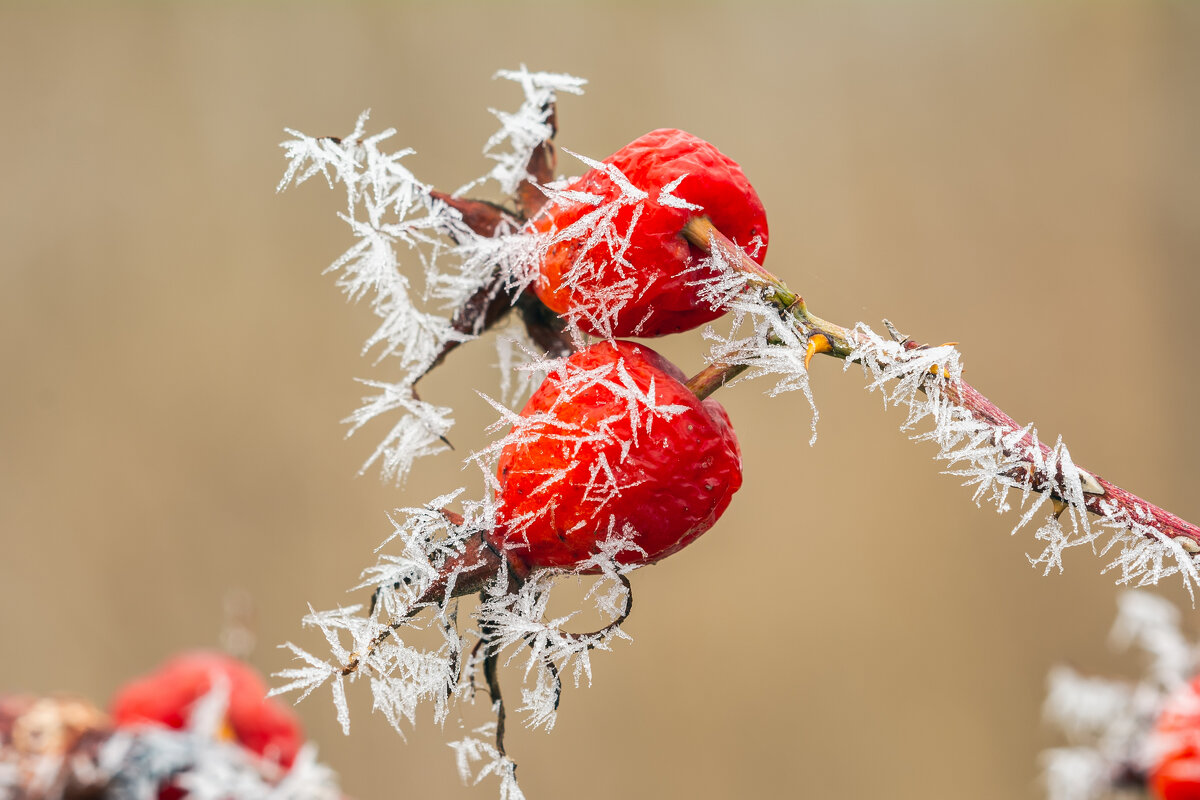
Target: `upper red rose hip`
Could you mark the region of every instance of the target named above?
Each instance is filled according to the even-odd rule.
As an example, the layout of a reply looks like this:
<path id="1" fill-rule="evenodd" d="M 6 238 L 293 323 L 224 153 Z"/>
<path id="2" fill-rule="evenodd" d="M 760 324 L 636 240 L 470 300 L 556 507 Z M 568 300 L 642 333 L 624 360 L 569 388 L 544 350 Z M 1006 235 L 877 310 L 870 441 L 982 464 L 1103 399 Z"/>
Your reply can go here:
<path id="1" fill-rule="evenodd" d="M 621 172 L 633 187 L 648 193 L 642 201 L 610 205 L 624 194 L 617 180 L 603 169 L 592 169 L 565 188 L 569 192 L 582 192 L 603 198 L 599 206 L 565 195 L 551 200 L 532 224 L 536 231 L 555 235 L 541 262 L 533 290 L 547 307 L 575 322 L 586 332 L 604 337 L 659 336 L 693 328 L 718 318 L 724 311 L 699 298 L 699 287 L 690 284 L 707 275 L 693 271 L 705 254 L 685 240 L 681 232 L 691 216 L 702 215 L 761 264 L 765 256 L 768 232 L 764 206 L 737 163 L 700 138 L 679 130 L 663 129 L 647 133 L 619 150 L 603 162 Z M 605 224 L 605 212 L 575 229 L 568 229 L 606 205 L 616 214 Z"/>
<path id="2" fill-rule="evenodd" d="M 117 728 L 154 723 L 177 729 L 185 727 L 195 703 L 213 689 L 214 682 L 222 677 L 229 682 L 229 699 L 225 720 L 230 734 L 242 746 L 264 758 L 290 768 L 305 739 L 298 718 L 287 706 L 266 697 L 268 689 L 256 671 L 247 665 L 227 655 L 211 652 L 193 652 L 174 657 L 153 673 L 125 684 L 112 699 L 110 712 Z"/>
<path id="3" fill-rule="evenodd" d="M 628 526 L 636 533 L 632 541 L 644 552 L 626 551 L 615 557 L 620 563 L 653 563 L 689 544 L 714 524 L 742 483 L 741 462 L 737 440 L 727 414 L 716 400 L 699 400 L 684 384 L 685 376 L 673 365 L 648 347 L 625 341 L 603 341 L 573 355 L 544 381 L 525 407 L 513 441 L 503 448 L 497 467 L 499 509 L 496 527 L 488 539 L 505 554 L 518 574 L 541 567 L 575 568 L 599 551 L 599 544 L 612 531 L 619 534 Z"/>

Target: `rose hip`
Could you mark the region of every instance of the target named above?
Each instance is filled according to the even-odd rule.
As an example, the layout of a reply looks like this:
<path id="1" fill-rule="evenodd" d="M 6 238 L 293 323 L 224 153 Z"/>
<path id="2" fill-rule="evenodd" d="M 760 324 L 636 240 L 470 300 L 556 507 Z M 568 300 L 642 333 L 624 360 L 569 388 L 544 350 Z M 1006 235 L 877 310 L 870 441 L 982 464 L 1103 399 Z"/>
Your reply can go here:
<path id="1" fill-rule="evenodd" d="M 266 697 L 267 687 L 256 671 L 234 658 L 215 652 L 194 652 L 177 656 L 168 661 L 156 672 L 128 683 L 119 689 L 111 703 L 111 715 L 117 728 L 157 723 L 176 730 L 186 727 L 193 705 L 211 690 L 215 681 L 222 677 L 228 681 L 230 694 L 225 720 L 229 734 L 240 745 L 266 759 L 290 767 L 304 741 L 303 733 L 298 719 L 289 707 Z"/>
<path id="2" fill-rule="evenodd" d="M 489 542 L 506 555 L 518 575 L 540 567 L 575 568 L 598 552 L 604 538 L 630 529 L 639 551 L 625 551 L 615 557 L 621 564 L 650 564 L 680 550 L 714 525 L 741 484 L 741 461 L 737 440 L 726 412 L 716 400 L 699 400 L 684 384 L 685 376 L 673 365 L 648 347 L 625 341 L 605 341 L 574 354 L 544 381 L 525 407 L 513 441 L 503 449 L 498 463 L 498 520 Z"/>
<path id="3" fill-rule="evenodd" d="M 706 141 L 682 131 L 662 128 L 642 136 L 610 156 L 604 163 L 619 170 L 634 187 L 648 193 L 640 202 L 621 203 L 622 186 L 607 171 L 594 168 L 569 185 L 565 191 L 600 196 L 604 204 L 619 203 L 606 236 L 600 216 L 569 231 L 598 207 L 565 194 L 547 204 L 532 224 L 536 231 L 553 236 L 533 289 L 544 305 L 576 322 L 586 332 L 605 337 L 660 336 L 696 327 L 719 317 L 724 311 L 701 299 L 695 282 L 713 275 L 696 269 L 705 256 L 680 233 L 691 216 L 703 215 L 761 264 L 765 256 L 768 231 L 763 204 L 738 165 Z M 671 205 L 671 196 L 686 202 Z M 663 192 L 682 178 L 672 192 Z"/>
<path id="4" fill-rule="evenodd" d="M 1151 789 L 1158 800 L 1200 800 L 1200 676 L 1169 697 L 1156 722 L 1152 738 L 1152 746 L 1157 752 L 1155 763 L 1148 776 Z"/>

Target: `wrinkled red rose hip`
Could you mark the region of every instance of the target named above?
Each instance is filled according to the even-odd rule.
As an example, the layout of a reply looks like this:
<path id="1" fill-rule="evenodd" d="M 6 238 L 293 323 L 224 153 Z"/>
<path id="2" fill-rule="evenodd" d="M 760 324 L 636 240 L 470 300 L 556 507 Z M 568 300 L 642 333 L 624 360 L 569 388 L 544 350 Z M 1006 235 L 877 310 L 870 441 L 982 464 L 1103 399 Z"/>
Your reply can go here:
<path id="1" fill-rule="evenodd" d="M 695 270 L 705 256 L 680 234 L 691 216 L 706 215 L 721 232 L 742 247 L 760 264 L 765 256 L 768 231 L 764 206 L 737 163 L 703 140 L 680 130 L 662 129 L 647 133 L 619 150 L 603 162 L 620 170 L 633 186 L 649 194 L 641 203 L 622 205 L 612 221 L 614 235 L 592 240 L 596 225 L 555 241 L 542 259 L 533 290 L 547 307 L 575 322 L 587 333 L 605 337 L 654 337 L 691 329 L 718 318 L 724 311 L 699 298 L 699 287 L 690 284 L 709 275 Z M 557 236 L 598 208 L 594 205 L 566 198 L 549 201 L 532 224 L 536 231 Z M 621 186 L 604 170 L 592 169 L 567 187 L 567 191 L 601 196 L 603 205 L 622 197 Z M 672 206 L 668 197 L 678 198 L 700 209 Z M 662 191 L 681 178 L 679 185 L 665 198 Z"/>
<path id="2" fill-rule="evenodd" d="M 575 568 L 599 551 L 601 542 L 613 532 L 635 531 L 632 541 L 641 551 L 625 551 L 615 558 L 623 564 L 650 564 L 680 550 L 714 525 L 742 483 L 741 462 L 737 440 L 726 412 L 716 400 L 699 400 L 684 384 L 685 376 L 673 365 L 648 347 L 625 341 L 603 341 L 573 355 L 538 388 L 520 415 L 526 420 L 519 439 L 503 448 L 498 464 L 498 524 L 488 539 L 506 555 L 518 574 L 541 567 Z"/>

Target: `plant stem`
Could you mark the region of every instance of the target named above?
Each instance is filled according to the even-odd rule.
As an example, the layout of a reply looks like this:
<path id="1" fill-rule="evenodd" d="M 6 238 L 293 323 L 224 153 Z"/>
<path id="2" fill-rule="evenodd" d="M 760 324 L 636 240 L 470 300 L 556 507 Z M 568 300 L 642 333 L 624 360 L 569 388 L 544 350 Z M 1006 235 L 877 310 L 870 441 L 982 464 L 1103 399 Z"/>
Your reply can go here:
<path id="1" fill-rule="evenodd" d="M 749 364 L 737 364 L 731 365 L 713 364 L 706 367 L 699 373 L 688 380 L 685 385 L 699 400 L 704 400 L 723 385 L 748 369 Z"/>
<path id="2" fill-rule="evenodd" d="M 810 343 L 809 354 L 820 353 L 846 359 L 862 343 L 854 330 L 823 320 L 809 312 L 803 298 L 789 289 L 784 282 L 763 268 L 723 234 L 706 218 L 692 218 L 681 232 L 696 247 L 710 254 L 716 254 L 734 268 L 769 290 L 765 295 L 782 313 L 793 318 L 797 331 Z M 1110 517 L 1121 511 L 1127 512 L 1131 520 L 1153 527 L 1167 537 L 1174 539 L 1190 555 L 1200 553 L 1200 528 L 1088 471 L 1080 470 L 1084 488 L 1084 506 L 1089 512 Z M 946 382 L 947 395 L 954 404 L 965 410 L 974 418 L 999 430 L 1017 430 L 1021 428 L 1011 417 L 968 383 L 960 379 Z M 1057 488 L 1053 495 L 1058 501 L 1064 497 L 1063 474 L 1047 475 L 1039 467 L 1032 456 L 1034 441 L 1032 433 L 1027 433 L 1015 446 L 1005 449 L 1005 455 L 1020 463 L 1009 475 L 1024 485 L 1046 485 L 1052 482 Z M 731 377 L 732 366 L 712 365 L 687 383 L 700 396 L 706 396 Z M 1052 448 L 1039 440 L 1036 447 L 1044 458 L 1052 452 Z M 906 340 L 903 344 L 905 350 L 919 349 L 923 346 Z M 826 337 L 820 348 L 810 345 L 819 336 Z"/>

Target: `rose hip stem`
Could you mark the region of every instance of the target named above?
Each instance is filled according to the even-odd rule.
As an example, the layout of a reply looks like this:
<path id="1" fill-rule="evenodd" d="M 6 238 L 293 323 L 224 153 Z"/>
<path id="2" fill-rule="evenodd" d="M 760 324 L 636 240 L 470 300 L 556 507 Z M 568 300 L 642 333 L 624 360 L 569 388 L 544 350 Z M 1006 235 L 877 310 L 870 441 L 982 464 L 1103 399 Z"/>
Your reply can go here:
<path id="1" fill-rule="evenodd" d="M 818 352 L 845 360 L 860 342 L 854 331 L 819 318 L 810 312 L 801 296 L 792 292 L 782 281 L 752 260 L 705 217 L 691 218 L 681 233 L 689 242 L 709 254 L 718 253 L 732 268 L 745 274 L 767 290 L 764 295 L 783 315 L 791 317 L 796 329 L 807 342 L 806 365 Z M 1190 554 L 1200 553 L 1200 528 L 1088 471 L 1081 470 L 1084 486 L 1084 507 L 1093 514 L 1110 516 L 1123 510 L 1134 520 L 1153 526 L 1166 536 L 1176 540 Z M 976 419 L 998 429 L 1019 430 L 1022 426 L 968 383 L 960 379 L 946 382 L 945 390 L 949 399 Z M 1051 479 L 1059 490 L 1053 494 L 1054 499 L 1062 501 L 1063 475 L 1045 475 L 1029 452 L 1034 440 L 1030 432 L 1004 453 L 1022 464 L 1010 474 L 1024 484 L 1032 480 L 1034 485 L 1043 485 Z M 700 396 L 706 396 L 737 375 L 748 365 L 712 365 L 687 383 Z M 1038 440 L 1037 446 L 1045 459 L 1052 451 L 1051 447 Z M 905 350 L 919 349 L 923 345 L 902 339 Z M 901 339 L 889 325 L 894 338 Z"/>

